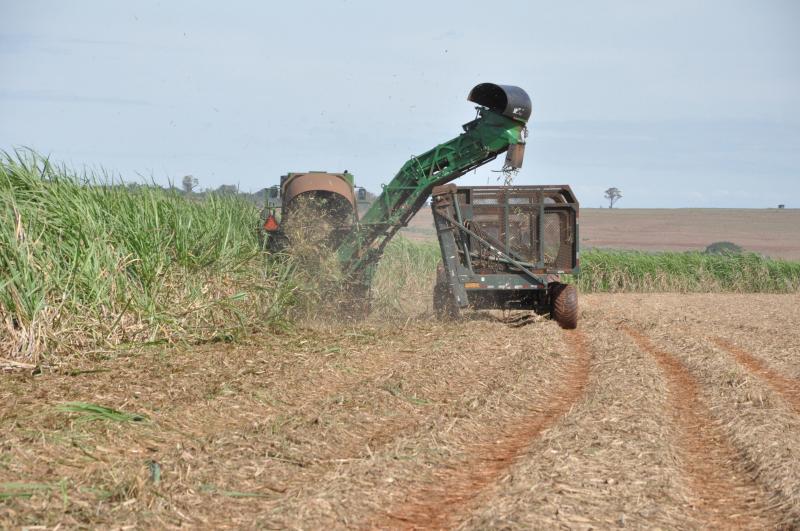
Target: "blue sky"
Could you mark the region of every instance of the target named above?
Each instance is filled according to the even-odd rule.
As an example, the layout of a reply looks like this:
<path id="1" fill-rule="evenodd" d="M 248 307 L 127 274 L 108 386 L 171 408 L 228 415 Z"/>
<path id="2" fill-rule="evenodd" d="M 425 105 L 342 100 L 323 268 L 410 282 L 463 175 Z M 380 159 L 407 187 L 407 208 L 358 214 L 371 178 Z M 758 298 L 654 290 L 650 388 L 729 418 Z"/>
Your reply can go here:
<path id="1" fill-rule="evenodd" d="M 349 169 L 371 191 L 389 181 L 405 160 L 457 135 L 475 113 L 465 98 L 471 86 L 486 81 L 520 85 L 532 96 L 534 111 L 525 163 L 516 183 L 573 184 L 584 207 L 603 205 L 602 191 L 612 185 L 624 191 L 619 207 L 733 207 L 800 206 L 800 3 L 792 1 L 548 2 L 384 2 L 353 0 L 321 2 L 202 2 L 0 1 L 0 150 L 26 145 L 76 167 L 104 168 L 133 181 L 142 177 L 164 183 L 192 173 L 206 189 L 229 183 L 251 192 L 272 184 L 286 171 Z M 461 185 L 494 182 L 500 160 L 460 179 Z"/>

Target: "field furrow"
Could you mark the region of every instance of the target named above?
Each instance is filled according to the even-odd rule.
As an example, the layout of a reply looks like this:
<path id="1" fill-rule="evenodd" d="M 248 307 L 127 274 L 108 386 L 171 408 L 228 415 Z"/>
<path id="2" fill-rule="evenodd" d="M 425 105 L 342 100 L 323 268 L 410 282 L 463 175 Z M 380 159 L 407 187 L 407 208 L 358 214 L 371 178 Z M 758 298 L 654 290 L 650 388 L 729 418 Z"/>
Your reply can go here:
<path id="1" fill-rule="evenodd" d="M 416 528 L 446 528 L 457 524 L 466 517 L 465 512 L 481 493 L 501 476 L 523 452 L 543 431 L 548 429 L 570 410 L 583 394 L 589 377 L 591 354 L 582 331 L 566 333 L 568 343 L 573 352 L 561 380 L 548 389 L 538 403 L 534 403 L 508 426 L 501 430 L 477 441 L 466 450 L 466 459 L 456 463 L 448 463 L 435 484 L 427 485 L 409 492 L 401 504 L 386 511 L 386 519 L 372 522 L 370 526 L 381 527 L 400 525 Z"/>
<path id="2" fill-rule="evenodd" d="M 434 397 L 433 404 L 417 408 L 416 417 L 405 415 L 411 429 L 402 432 L 402 422 L 395 417 L 400 426 L 385 425 L 377 429 L 391 429 L 390 440 L 380 445 L 366 447 L 371 431 L 361 432 L 361 456 L 357 459 L 344 459 L 320 478 L 308 483 L 293 497 L 289 497 L 258 521 L 259 525 L 285 525 L 287 516 L 301 512 L 314 527 L 352 525 L 354 521 L 366 526 L 388 521 L 388 508 L 405 502 L 409 494 L 438 484 L 453 464 L 470 459 L 469 447 L 491 434 L 501 433 L 538 394 L 541 389 L 559 380 L 569 354 L 567 347 L 558 340 L 560 331 L 549 322 L 539 335 L 532 329 L 521 331 L 491 319 L 450 324 L 456 334 L 469 343 L 462 346 L 463 352 L 448 351 L 452 359 L 442 358 L 438 370 L 444 377 L 441 395 L 425 394 L 426 398 Z M 471 384 L 463 385 L 464 374 L 453 373 L 453 364 L 463 355 L 473 360 Z M 370 413 L 379 424 L 385 424 L 376 407 L 372 407 Z M 421 380 L 431 379 L 429 375 L 417 372 L 414 377 Z M 530 344 L 541 344 L 539 352 L 531 352 Z M 484 342 L 476 343 L 477 338 L 483 338 Z"/>
<path id="3" fill-rule="evenodd" d="M 734 336 L 738 345 L 748 340 L 770 370 L 783 372 L 796 361 L 797 346 L 785 346 L 786 335 L 776 335 L 772 344 L 766 332 L 743 335 L 742 331 L 756 329 L 762 325 L 765 331 L 782 325 L 774 316 L 794 316 L 797 306 L 798 296 L 706 296 L 666 294 L 649 297 L 630 295 L 596 298 L 600 310 L 611 318 L 621 316 L 625 323 L 643 332 L 656 347 L 675 357 L 697 381 L 702 400 L 713 414 L 712 420 L 737 455 L 737 467 L 755 481 L 766 495 L 770 515 L 783 527 L 794 528 L 800 525 L 800 450 L 795 442 L 800 439 L 800 417 L 787 397 L 717 344 L 715 338 L 722 337 L 731 343 Z M 713 320 L 723 322 L 722 314 L 727 315 L 723 325 L 709 327 L 701 318 L 708 312 L 713 312 Z M 783 326 L 790 331 L 793 319 L 783 321 Z"/>
<path id="4" fill-rule="evenodd" d="M 691 493 L 677 464 L 676 450 L 670 443 L 670 420 L 665 401 L 666 384 L 654 360 L 606 322 L 605 315 L 590 301 L 583 312 L 581 329 L 592 358 L 584 399 L 577 403 L 566 417 L 544 433 L 514 464 L 497 483 L 489 500 L 476 509 L 462 527 L 472 529 L 503 528 L 523 529 L 546 528 L 679 527 L 698 527 L 700 523 L 685 510 Z"/>
<path id="5" fill-rule="evenodd" d="M 788 377 L 770 367 L 762 360 L 727 340 L 720 337 L 716 337 L 712 339 L 716 345 L 729 353 L 742 365 L 755 374 L 762 378 L 794 408 L 795 412 L 800 413 L 800 380 Z"/>
<path id="6" fill-rule="evenodd" d="M 706 526 L 726 528 L 751 528 L 777 525 L 777 521 L 770 517 L 770 509 L 765 491 L 747 474 L 745 464 L 741 463 L 737 452 L 716 425 L 710 409 L 702 400 L 698 383 L 689 370 L 673 355 L 656 347 L 642 332 L 625 326 L 625 331 L 634 339 L 641 349 L 651 354 L 662 369 L 668 381 L 668 399 L 674 423 L 678 429 L 676 443 L 683 458 L 683 464 L 696 499 L 695 509 Z"/>

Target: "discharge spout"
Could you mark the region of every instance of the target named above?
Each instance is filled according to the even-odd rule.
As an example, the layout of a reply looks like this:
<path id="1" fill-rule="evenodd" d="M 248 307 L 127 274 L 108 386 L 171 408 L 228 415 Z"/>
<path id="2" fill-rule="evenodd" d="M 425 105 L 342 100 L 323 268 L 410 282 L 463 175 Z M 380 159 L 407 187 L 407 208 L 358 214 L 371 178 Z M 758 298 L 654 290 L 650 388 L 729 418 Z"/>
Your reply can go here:
<path id="1" fill-rule="evenodd" d="M 532 107 L 530 98 L 526 92 L 520 87 L 509 85 L 502 85 L 491 83 L 482 83 L 475 86 L 470 92 L 467 99 L 470 101 L 486 107 L 502 115 L 523 123 L 527 123 L 532 113 Z"/>

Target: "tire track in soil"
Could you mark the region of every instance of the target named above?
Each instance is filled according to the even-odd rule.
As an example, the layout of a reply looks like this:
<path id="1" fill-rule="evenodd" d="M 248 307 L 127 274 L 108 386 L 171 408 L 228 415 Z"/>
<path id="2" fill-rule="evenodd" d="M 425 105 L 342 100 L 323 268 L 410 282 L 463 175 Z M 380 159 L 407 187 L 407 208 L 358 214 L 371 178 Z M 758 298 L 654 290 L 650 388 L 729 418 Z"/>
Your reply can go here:
<path id="1" fill-rule="evenodd" d="M 727 340 L 720 337 L 715 337 L 712 340 L 717 346 L 731 354 L 737 362 L 751 372 L 762 378 L 771 387 L 787 401 L 796 413 L 800 413 L 800 381 L 784 375 L 769 367 L 765 362 Z"/>
<path id="2" fill-rule="evenodd" d="M 586 338 L 580 330 L 563 332 L 576 357 L 567 365 L 565 378 L 516 423 L 490 440 L 482 440 L 467 448 L 466 453 L 469 457 L 464 461 L 447 466 L 447 474 L 437 483 L 410 493 L 404 503 L 391 509 L 368 524 L 368 528 L 381 528 L 440 529 L 453 527 L 463 520 L 482 492 L 493 484 L 537 438 L 571 410 L 583 395 L 588 384 L 592 356 Z"/>
<path id="3" fill-rule="evenodd" d="M 688 482 L 697 499 L 694 508 L 698 513 L 697 517 L 711 528 L 750 528 L 775 527 L 777 522 L 770 518 L 766 495 L 753 479 L 740 470 L 742 463 L 738 453 L 715 423 L 710 409 L 702 400 L 699 384 L 688 368 L 675 356 L 657 347 L 641 332 L 624 325 L 621 329 L 628 334 L 641 349 L 654 357 L 666 377 L 669 391 L 668 401 L 678 430 L 678 444 L 685 461 L 684 471 L 688 476 Z"/>

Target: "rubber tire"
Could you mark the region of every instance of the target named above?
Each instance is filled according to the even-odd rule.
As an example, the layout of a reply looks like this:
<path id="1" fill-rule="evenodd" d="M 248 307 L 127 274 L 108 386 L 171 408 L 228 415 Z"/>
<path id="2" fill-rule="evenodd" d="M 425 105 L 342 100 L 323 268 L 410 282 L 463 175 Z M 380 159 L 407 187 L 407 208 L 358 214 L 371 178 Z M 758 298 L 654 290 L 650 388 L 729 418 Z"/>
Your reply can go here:
<path id="1" fill-rule="evenodd" d="M 437 268 L 436 281 L 433 292 L 433 306 L 435 314 L 439 320 L 457 320 L 460 316 L 460 312 L 447 280 L 445 272 L 444 265 L 440 263 Z"/>
<path id="2" fill-rule="evenodd" d="M 558 283 L 551 288 L 551 317 L 558 323 L 561 328 L 568 329 L 573 329 L 577 328 L 578 318 L 578 293 L 576 288 L 572 285 Z"/>

